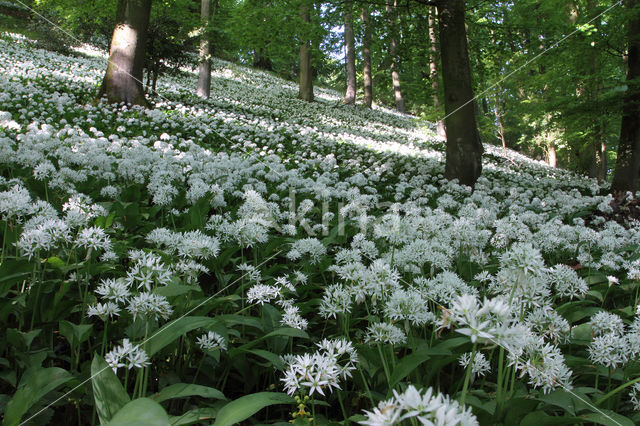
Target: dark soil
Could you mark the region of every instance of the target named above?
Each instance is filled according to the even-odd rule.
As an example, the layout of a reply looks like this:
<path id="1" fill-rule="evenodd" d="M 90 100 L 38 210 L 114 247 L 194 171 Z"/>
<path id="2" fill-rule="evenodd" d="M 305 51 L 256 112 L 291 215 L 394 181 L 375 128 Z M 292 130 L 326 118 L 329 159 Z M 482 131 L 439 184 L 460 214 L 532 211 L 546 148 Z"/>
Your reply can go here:
<path id="1" fill-rule="evenodd" d="M 584 218 L 586 226 L 593 225 L 594 218 L 601 217 L 605 219 L 605 221 L 614 221 L 628 229 L 634 221 L 640 221 L 640 199 L 635 198 L 631 199 L 627 199 L 626 194 L 619 194 L 609 203 L 613 210 L 614 211 L 605 213 L 597 211 Z"/>

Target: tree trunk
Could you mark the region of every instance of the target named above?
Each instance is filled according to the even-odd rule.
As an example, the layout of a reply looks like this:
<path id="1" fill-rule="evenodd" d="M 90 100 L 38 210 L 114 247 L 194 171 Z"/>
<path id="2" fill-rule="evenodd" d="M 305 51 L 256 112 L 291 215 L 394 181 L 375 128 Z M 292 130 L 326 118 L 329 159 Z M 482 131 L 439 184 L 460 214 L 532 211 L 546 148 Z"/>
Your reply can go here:
<path id="1" fill-rule="evenodd" d="M 313 89 L 313 81 L 311 59 L 311 43 L 308 36 L 305 36 L 300 45 L 300 60 L 299 83 L 299 98 L 308 102 L 313 102 L 314 98 Z M 299 15 L 304 25 L 308 26 L 310 22 L 310 6 L 307 2 L 307 0 L 302 0 L 299 7 Z"/>
<path id="2" fill-rule="evenodd" d="M 501 107 L 498 94 L 495 94 L 494 107 L 495 118 L 498 125 L 498 131 L 503 148 L 506 152 L 506 143 L 505 132 L 502 117 L 502 107 Z"/>
<path id="3" fill-rule="evenodd" d="M 437 71 L 437 49 L 436 26 L 436 9 L 432 5 L 429 9 L 428 28 L 430 43 L 429 65 L 432 94 L 434 108 L 439 112 L 441 104 L 439 97 L 439 79 Z M 443 120 L 437 120 L 437 135 L 446 139 L 446 132 Z"/>
<path id="4" fill-rule="evenodd" d="M 208 30 L 211 15 L 210 0 L 201 0 L 201 28 L 199 58 L 199 76 L 197 86 L 197 95 L 202 98 L 208 99 L 210 95 L 211 70 L 210 45 Z"/>
<path id="5" fill-rule="evenodd" d="M 361 17 L 363 25 L 363 61 L 364 67 L 363 71 L 364 93 L 364 103 L 367 108 L 372 108 L 372 99 L 373 95 L 372 86 L 371 55 L 371 38 L 370 15 L 368 8 L 368 5 L 364 4 L 362 8 L 362 12 Z"/>
<path id="6" fill-rule="evenodd" d="M 345 29 L 344 33 L 347 52 L 346 57 L 347 85 L 344 101 L 344 104 L 349 105 L 355 104 L 356 96 L 356 79 L 355 56 L 355 44 L 352 17 L 351 5 L 348 1 L 345 6 L 346 8 L 344 17 L 345 21 Z"/>
<path id="7" fill-rule="evenodd" d="M 630 191 L 635 192 L 638 188 L 638 179 L 640 172 L 640 84 L 638 80 L 640 76 L 640 13 L 637 8 L 638 0 L 626 0 L 625 5 L 630 16 L 627 31 L 628 36 L 627 81 L 627 89 L 623 99 L 621 131 L 618 149 L 617 162 L 612 184 L 612 191 Z"/>
<path id="8" fill-rule="evenodd" d="M 396 5 L 391 6 L 391 0 L 386 0 L 386 9 L 389 26 L 389 31 L 391 35 L 390 41 L 389 54 L 391 58 L 391 67 L 390 65 L 394 93 L 396 106 L 396 111 L 404 113 L 405 109 L 401 88 L 399 72 L 398 71 L 398 66 L 397 49 L 398 51 L 396 16 Z"/>
<path id="9" fill-rule="evenodd" d="M 262 47 L 254 51 L 253 64 L 254 67 L 268 71 L 273 71 L 273 64 L 266 51 L 266 49 Z"/>
<path id="10" fill-rule="evenodd" d="M 146 37 L 151 8 L 151 0 L 118 0 L 116 19 L 116 25 L 112 37 L 108 64 L 98 96 L 99 98 L 106 96 L 109 103 L 118 103 L 122 102 L 138 105 L 147 106 L 142 83 L 146 43 Z"/>
<path id="11" fill-rule="evenodd" d="M 476 122 L 470 67 L 465 25 L 465 5 L 463 0 L 436 0 L 439 22 L 440 46 L 445 103 L 447 142 L 445 172 L 445 179 L 458 179 L 459 183 L 473 187 L 481 173 L 483 149 Z"/>
<path id="12" fill-rule="evenodd" d="M 548 149 L 548 165 L 553 168 L 557 167 L 557 158 L 555 145 L 553 141 L 550 141 L 550 143 L 547 149 Z"/>

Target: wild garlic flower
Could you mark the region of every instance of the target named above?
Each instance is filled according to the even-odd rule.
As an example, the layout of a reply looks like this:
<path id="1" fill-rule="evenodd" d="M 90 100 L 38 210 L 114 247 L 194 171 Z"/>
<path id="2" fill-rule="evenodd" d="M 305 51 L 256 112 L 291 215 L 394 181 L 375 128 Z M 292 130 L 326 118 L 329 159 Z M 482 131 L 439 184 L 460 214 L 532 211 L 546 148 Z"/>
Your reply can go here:
<path id="1" fill-rule="evenodd" d="M 247 292 L 247 299 L 249 303 L 259 303 L 261 306 L 265 303 L 269 303 L 271 300 L 279 298 L 281 294 L 281 288 L 275 286 L 263 284 L 256 284 L 250 288 Z"/>
<path id="2" fill-rule="evenodd" d="M 137 295 L 129 299 L 127 309 L 134 319 L 134 320 L 139 317 L 143 319 L 157 319 L 159 316 L 166 320 L 173 314 L 173 308 L 164 296 L 159 295 L 147 292 L 142 292 Z"/>
<path id="3" fill-rule="evenodd" d="M 296 240 L 292 245 L 291 249 L 287 254 L 287 258 L 293 261 L 298 260 L 304 256 L 308 256 L 311 264 L 317 264 L 326 253 L 326 247 L 316 238 L 309 237 L 307 238 Z"/>
<path id="4" fill-rule="evenodd" d="M 99 250 L 112 250 L 112 243 L 109 237 L 105 232 L 103 228 L 97 227 L 92 227 L 81 229 L 76 237 L 75 242 L 78 246 L 96 251 Z"/>
<path id="5" fill-rule="evenodd" d="M 558 347 L 549 343 L 545 343 L 542 338 L 536 338 L 531 340 L 524 346 L 522 355 L 518 359 L 513 359 L 516 355 L 512 353 L 508 354 L 518 369 L 522 371 L 522 375 L 529 374 L 529 383 L 536 388 L 541 387 L 544 393 L 546 394 L 559 387 L 571 390 L 572 386 L 570 381 L 572 372 L 566 365 L 563 354 Z"/>
<path id="6" fill-rule="evenodd" d="M 472 374 L 476 375 L 483 376 L 491 370 L 490 364 L 486 358 L 484 353 L 480 352 L 476 352 L 473 361 L 472 370 Z M 469 368 L 470 361 L 472 353 L 468 352 L 461 355 L 458 360 L 460 365 L 465 368 Z"/>
<path id="7" fill-rule="evenodd" d="M 321 317 L 326 319 L 331 318 L 335 318 L 339 314 L 351 313 L 352 297 L 349 291 L 349 289 L 340 284 L 332 284 L 324 287 L 324 294 L 319 309 L 319 314 Z"/>
<path id="8" fill-rule="evenodd" d="M 555 343 L 561 342 L 563 343 L 568 340 L 570 333 L 570 326 L 567 320 L 565 319 L 552 308 L 550 307 L 542 307 L 534 310 L 526 317 L 525 322 L 532 330 L 546 338 L 548 338 Z"/>
<path id="9" fill-rule="evenodd" d="M 131 250 L 129 256 L 134 263 L 132 267 L 128 270 L 125 281 L 129 287 L 137 286 L 138 290 L 142 288 L 147 291 L 150 291 L 158 285 L 168 285 L 173 279 L 174 275 L 170 268 L 164 264 L 161 257 L 153 253 L 147 252 L 140 250 Z"/>
<path id="10" fill-rule="evenodd" d="M 548 274 L 550 283 L 555 287 L 555 294 L 561 297 L 565 297 L 570 299 L 582 297 L 588 292 L 588 286 L 584 279 L 580 278 L 574 269 L 566 265 L 558 264 L 549 270 Z"/>
<path id="11" fill-rule="evenodd" d="M 379 344 L 377 343 L 396 345 L 406 343 L 407 337 L 403 330 L 392 324 L 386 323 L 374 323 L 367 327 L 366 333 L 364 341 L 369 344 Z"/>
<path id="12" fill-rule="evenodd" d="M 299 312 L 299 308 L 295 306 L 285 306 L 285 312 L 282 317 L 280 323 L 285 326 L 298 329 L 303 330 L 307 329 L 308 325 L 308 321 L 301 316 Z"/>
<path id="13" fill-rule="evenodd" d="M 631 388 L 631 389 L 629 393 L 630 400 L 633 406 L 635 411 L 640 411 L 640 383 L 635 383 Z"/>
<path id="14" fill-rule="evenodd" d="M 118 316 L 120 312 L 120 307 L 114 302 L 109 301 L 105 303 L 98 303 L 94 306 L 89 306 L 87 312 L 88 317 L 94 316 L 98 316 L 102 321 L 106 321 L 108 317 Z"/>
<path id="15" fill-rule="evenodd" d="M 325 396 L 325 390 L 341 389 L 340 381 L 351 377 L 351 371 L 355 369 L 358 360 L 356 351 L 351 342 L 344 339 L 337 339 L 333 340 L 325 339 L 317 345 L 319 349 L 315 353 L 283 357 L 287 364 L 283 379 L 286 392 L 291 395 L 302 390 L 311 396 L 315 392 Z"/>
<path id="16" fill-rule="evenodd" d="M 13 220 L 20 222 L 28 215 L 32 213 L 33 202 L 27 189 L 26 189 L 20 185 L 16 185 L 10 190 L 0 192 L 0 216 L 4 221 Z"/>
<path id="17" fill-rule="evenodd" d="M 210 331 L 197 338 L 196 344 L 204 351 L 209 351 L 218 350 L 222 351 L 227 350 L 227 342 L 220 334 Z"/>
<path id="18" fill-rule="evenodd" d="M 32 228 L 26 226 L 15 245 L 22 253 L 30 259 L 38 252 L 51 250 L 59 247 L 63 244 L 69 243 L 72 239 L 71 235 L 71 231 L 68 225 L 63 221 L 56 218 L 51 219 L 46 219 Z"/>
<path id="19" fill-rule="evenodd" d="M 105 355 L 105 360 L 109 366 L 113 369 L 114 373 L 117 373 L 118 368 L 126 367 L 127 369 L 140 368 L 150 365 L 149 358 L 144 349 L 140 348 L 140 346 L 132 344 L 129 339 L 124 338 L 122 344 L 122 345 L 114 348 Z"/>
<path id="20" fill-rule="evenodd" d="M 418 291 L 411 289 L 407 290 L 399 289 L 394 291 L 386 302 L 384 309 L 385 316 L 393 321 L 400 321 L 405 320 L 415 326 L 422 326 L 434 322 L 436 317 L 428 308 L 428 300 L 423 299 L 422 295 Z"/>
<path id="21" fill-rule="evenodd" d="M 130 297 L 131 293 L 129 287 L 123 278 L 115 279 L 111 278 L 101 280 L 98 286 L 94 291 L 103 298 L 118 303 L 125 302 Z"/>
<path id="22" fill-rule="evenodd" d="M 629 360 L 630 352 L 629 341 L 625 336 L 614 333 L 608 333 L 595 336 L 588 348 L 589 358 L 593 363 L 598 364 L 615 369 L 620 366 L 624 366 Z"/>
<path id="23" fill-rule="evenodd" d="M 591 322 L 592 332 L 594 336 L 600 336 L 610 334 L 618 335 L 620 336 L 624 334 L 624 323 L 621 317 L 615 314 L 604 311 L 600 311 L 592 316 L 590 322 Z"/>
<path id="24" fill-rule="evenodd" d="M 403 393 L 393 390 L 393 398 L 386 401 L 381 401 L 373 411 L 364 411 L 366 419 L 357 423 L 369 426 L 383 426 L 399 424 L 408 419 L 416 419 L 419 424 L 429 425 L 474 426 L 479 425 L 477 419 L 472 413 L 471 409 L 460 405 L 457 401 L 448 399 L 449 397 L 436 392 L 431 388 L 424 390 L 418 390 L 412 384 Z"/>
<path id="25" fill-rule="evenodd" d="M 481 306 L 475 296 L 465 294 L 458 297 L 449 312 L 449 317 L 447 320 L 457 325 L 456 332 L 470 337 L 472 343 L 476 343 L 478 339 L 494 339 L 498 334 L 498 330 L 502 327 L 502 323 L 510 319 L 511 308 L 500 296 L 493 299 L 485 299 Z"/>

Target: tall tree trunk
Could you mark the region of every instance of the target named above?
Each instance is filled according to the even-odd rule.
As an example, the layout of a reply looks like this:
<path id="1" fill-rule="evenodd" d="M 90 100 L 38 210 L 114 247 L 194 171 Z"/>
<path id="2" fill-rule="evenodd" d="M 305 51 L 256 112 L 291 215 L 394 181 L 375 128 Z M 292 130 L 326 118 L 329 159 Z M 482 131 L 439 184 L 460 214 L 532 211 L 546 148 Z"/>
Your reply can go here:
<path id="1" fill-rule="evenodd" d="M 373 95 L 371 63 L 371 38 L 370 15 L 368 5 L 364 4 L 362 7 L 361 17 L 363 25 L 363 63 L 364 67 L 363 72 L 364 94 L 364 98 L 363 100 L 366 107 L 371 108 Z"/>
<path id="2" fill-rule="evenodd" d="M 308 102 L 313 102 L 314 98 L 313 89 L 313 81 L 311 57 L 311 43 L 308 36 L 305 35 L 300 45 L 300 60 L 299 83 L 299 98 Z M 299 7 L 299 15 L 304 25 L 308 27 L 310 23 L 310 6 L 306 0 L 302 0 Z"/>
<path id="3" fill-rule="evenodd" d="M 254 51 L 253 66 L 257 68 L 269 71 L 273 71 L 273 65 L 271 60 L 268 55 L 266 48 L 262 47 Z"/>
<path id="4" fill-rule="evenodd" d="M 210 95 L 211 67 L 210 48 L 209 34 L 208 29 L 211 15 L 210 0 L 201 0 L 201 28 L 199 58 L 200 62 L 199 67 L 199 76 L 197 86 L 197 95 L 202 98 L 208 99 Z"/>
<path id="5" fill-rule="evenodd" d="M 557 167 L 557 160 L 556 149 L 554 141 L 550 141 L 550 142 L 547 149 L 548 161 L 548 165 L 551 167 Z"/>
<path id="6" fill-rule="evenodd" d="M 617 154 L 617 162 L 612 184 L 612 191 L 630 191 L 635 192 L 638 188 L 638 179 L 640 172 L 640 84 L 638 80 L 640 76 L 640 17 L 637 0 L 625 0 L 625 5 L 630 16 L 627 31 L 628 36 L 627 77 L 627 89 L 623 100 L 621 130 Z"/>
<path id="7" fill-rule="evenodd" d="M 439 77 L 437 71 L 437 49 L 436 26 L 436 9 L 432 5 L 429 9 L 428 28 L 430 42 L 429 63 L 431 85 L 434 108 L 439 111 L 441 103 L 439 97 Z M 446 132 L 443 120 L 437 120 L 437 135 L 446 139 Z"/>
<path id="8" fill-rule="evenodd" d="M 345 25 L 345 30 L 344 34 L 347 53 L 346 58 L 347 86 L 344 100 L 344 104 L 351 105 L 355 104 L 356 96 L 356 79 L 355 56 L 355 45 L 352 14 L 352 5 L 348 1 L 345 5 L 346 10 L 344 15 Z"/>
<path id="9" fill-rule="evenodd" d="M 151 8 L 151 0 L 118 0 L 116 19 L 116 25 L 112 37 L 108 64 L 98 97 L 106 96 L 109 103 L 116 103 L 123 102 L 131 104 L 147 106 L 142 81 L 145 56 L 146 38 Z"/>
<path id="10" fill-rule="evenodd" d="M 389 31 L 391 35 L 390 39 L 389 54 L 391 58 L 391 67 L 390 65 L 394 93 L 396 106 L 396 110 L 399 112 L 404 112 L 405 110 L 401 87 L 400 78 L 398 70 L 398 64 L 397 51 L 398 49 L 397 34 L 396 3 L 392 7 L 391 0 L 386 0 L 386 10 L 389 27 Z"/>
<path id="11" fill-rule="evenodd" d="M 498 131 L 500 139 L 502 144 L 503 150 L 506 150 L 506 143 L 505 132 L 502 117 L 503 113 L 502 112 L 502 107 L 500 102 L 500 98 L 498 94 L 496 94 L 494 100 L 494 112 L 496 121 L 498 125 Z"/>
<path id="12" fill-rule="evenodd" d="M 458 179 L 461 184 L 473 186 L 482 172 L 482 157 L 483 149 L 476 122 L 470 67 L 465 25 L 465 5 L 463 0 L 436 0 L 439 22 L 440 46 L 445 103 L 447 142 L 445 172 L 445 179 Z"/>

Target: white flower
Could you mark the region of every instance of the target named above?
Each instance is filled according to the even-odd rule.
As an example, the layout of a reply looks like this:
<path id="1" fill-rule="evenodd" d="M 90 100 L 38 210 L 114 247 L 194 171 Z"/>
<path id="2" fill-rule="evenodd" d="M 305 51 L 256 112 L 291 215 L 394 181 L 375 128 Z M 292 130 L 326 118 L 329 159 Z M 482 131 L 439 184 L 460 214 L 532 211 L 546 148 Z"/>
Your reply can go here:
<path id="1" fill-rule="evenodd" d="M 149 359 L 145 351 L 137 345 L 130 344 L 129 339 L 124 338 L 121 346 L 117 346 L 105 355 L 105 360 L 116 374 L 118 368 L 125 367 L 129 369 L 136 368 L 140 368 L 150 365 Z"/>
<path id="2" fill-rule="evenodd" d="M 227 349 L 227 344 L 225 339 L 220 335 L 212 331 L 207 332 L 209 333 L 204 334 L 198 338 L 196 342 L 201 349 L 211 351 L 215 350 L 219 350 L 223 351 Z"/>

